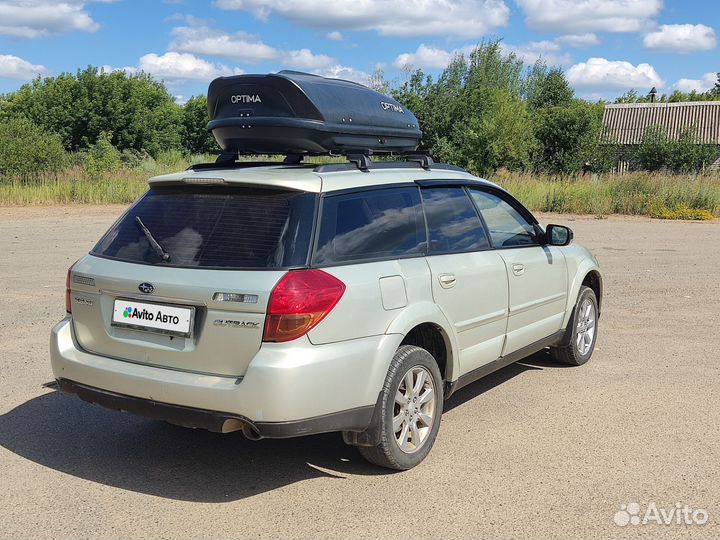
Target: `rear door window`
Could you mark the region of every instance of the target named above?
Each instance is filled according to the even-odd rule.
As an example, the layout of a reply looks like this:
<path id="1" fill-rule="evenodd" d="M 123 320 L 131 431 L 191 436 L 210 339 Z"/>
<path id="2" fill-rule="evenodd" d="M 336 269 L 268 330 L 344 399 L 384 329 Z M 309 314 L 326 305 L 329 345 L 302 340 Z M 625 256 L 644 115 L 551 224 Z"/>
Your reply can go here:
<path id="1" fill-rule="evenodd" d="M 430 255 L 437 254 L 476 251 L 489 248 L 489 242 L 477 212 L 465 191 L 462 187 L 448 187 L 436 188 L 422 188 L 423 203 L 426 215 L 430 241 L 429 250 Z"/>
<path id="2" fill-rule="evenodd" d="M 241 269 L 275 269 L 307 265 L 317 195 L 303 192 L 259 188 L 212 186 L 189 186 L 159 187 L 152 188 L 105 234 L 92 251 L 94 255 L 130 262 L 182 267 L 228 268 Z M 140 217 L 142 222 L 157 242 L 171 257 L 165 262 L 137 223 L 136 217 Z"/>
<path id="3" fill-rule="evenodd" d="M 327 196 L 323 200 L 318 241 L 313 263 L 318 265 L 339 264 L 353 262 L 407 257 L 424 255 L 426 248 L 425 225 L 419 193 L 416 187 L 404 187 L 362 191 L 353 193 Z"/>

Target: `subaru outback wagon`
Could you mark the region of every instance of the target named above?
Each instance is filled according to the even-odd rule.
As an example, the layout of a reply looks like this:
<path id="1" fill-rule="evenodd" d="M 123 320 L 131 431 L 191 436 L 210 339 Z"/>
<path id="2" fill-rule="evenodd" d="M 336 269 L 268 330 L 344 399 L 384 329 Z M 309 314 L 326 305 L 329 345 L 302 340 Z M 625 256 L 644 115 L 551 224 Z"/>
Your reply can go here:
<path id="1" fill-rule="evenodd" d="M 548 346 L 559 363 L 583 365 L 594 351 L 603 285 L 597 261 L 588 250 L 572 243 L 572 230 L 555 224 L 542 228 L 530 212 L 502 188 L 449 165 L 379 162 L 364 171 L 352 164 L 203 167 L 149 179 L 149 189 L 67 273 L 66 318 L 52 329 L 51 360 L 60 388 L 90 402 L 186 426 L 225 432 L 240 430 L 250 439 L 290 437 L 336 431 L 374 465 L 407 470 L 422 461 L 431 449 L 439 430 L 444 401 L 458 388 Z"/>

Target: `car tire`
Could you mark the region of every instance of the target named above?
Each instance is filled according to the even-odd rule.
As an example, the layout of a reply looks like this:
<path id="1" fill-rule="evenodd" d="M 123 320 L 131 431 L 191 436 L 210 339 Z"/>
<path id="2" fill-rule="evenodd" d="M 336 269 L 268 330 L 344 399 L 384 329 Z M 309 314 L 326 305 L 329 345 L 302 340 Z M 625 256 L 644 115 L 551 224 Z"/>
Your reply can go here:
<path id="1" fill-rule="evenodd" d="M 379 434 L 380 443 L 375 446 L 359 446 L 358 450 L 367 461 L 382 467 L 398 470 L 408 470 L 419 464 L 429 453 L 437 436 L 441 419 L 444 398 L 443 381 L 436 361 L 428 351 L 416 346 L 404 345 L 397 350 L 390 365 L 383 387 L 379 404 L 381 409 L 376 416 L 377 425 L 373 426 Z"/>
<path id="2" fill-rule="evenodd" d="M 580 291 L 565 333 L 561 346 L 551 348 L 551 353 L 556 360 L 563 364 L 577 366 L 585 364 L 590 358 L 594 350 L 597 337 L 598 323 L 598 308 L 597 299 L 593 290 L 585 286 L 581 286 Z"/>

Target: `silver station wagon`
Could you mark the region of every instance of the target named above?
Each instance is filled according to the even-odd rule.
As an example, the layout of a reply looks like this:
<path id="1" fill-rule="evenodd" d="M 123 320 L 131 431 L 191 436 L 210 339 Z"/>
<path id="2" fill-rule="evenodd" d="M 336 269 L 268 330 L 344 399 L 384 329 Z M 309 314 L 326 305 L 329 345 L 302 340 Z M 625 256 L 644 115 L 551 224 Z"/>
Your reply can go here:
<path id="1" fill-rule="evenodd" d="M 406 470 L 420 463 L 430 451 L 439 430 L 444 401 L 459 388 L 548 346 L 559 363 L 580 365 L 588 361 L 596 343 L 603 283 L 596 258 L 584 248 L 572 243 L 572 230 L 555 224 L 543 227 L 514 197 L 496 185 L 424 156 L 392 162 L 374 162 L 364 153 L 344 163 L 312 165 L 289 156 L 288 163 L 222 162 L 149 179 L 149 190 L 122 215 L 91 251 L 67 271 L 66 318 L 53 328 L 50 347 L 53 371 L 61 389 L 92 403 L 182 425 L 222 432 L 241 430 L 249 439 L 290 437 L 337 431 L 372 464 Z"/>

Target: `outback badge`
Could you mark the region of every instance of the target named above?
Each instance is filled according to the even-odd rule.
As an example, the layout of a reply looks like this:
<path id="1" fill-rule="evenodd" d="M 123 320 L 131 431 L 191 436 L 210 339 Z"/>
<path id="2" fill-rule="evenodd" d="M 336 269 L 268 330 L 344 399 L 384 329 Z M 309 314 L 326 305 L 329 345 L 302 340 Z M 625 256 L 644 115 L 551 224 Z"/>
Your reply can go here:
<path id="1" fill-rule="evenodd" d="M 154 292 L 154 287 L 151 283 L 145 282 L 144 282 L 138 285 L 138 287 L 139 291 L 145 294 L 149 294 Z"/>

